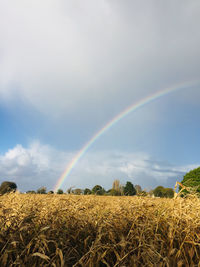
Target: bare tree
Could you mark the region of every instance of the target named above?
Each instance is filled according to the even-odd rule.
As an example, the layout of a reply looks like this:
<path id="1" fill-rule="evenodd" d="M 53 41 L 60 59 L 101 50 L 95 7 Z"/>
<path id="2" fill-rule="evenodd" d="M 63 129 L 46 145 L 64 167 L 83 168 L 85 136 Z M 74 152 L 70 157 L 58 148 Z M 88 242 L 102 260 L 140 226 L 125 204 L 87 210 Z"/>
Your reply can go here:
<path id="1" fill-rule="evenodd" d="M 120 187 L 120 181 L 117 179 L 113 181 L 112 189 L 117 190 L 115 191 L 119 191 Z"/>
<path id="2" fill-rule="evenodd" d="M 117 195 L 123 195 L 123 186 L 121 185 L 119 180 L 117 179 L 113 181 L 112 190 L 111 189 L 112 193 L 112 194 Z"/>

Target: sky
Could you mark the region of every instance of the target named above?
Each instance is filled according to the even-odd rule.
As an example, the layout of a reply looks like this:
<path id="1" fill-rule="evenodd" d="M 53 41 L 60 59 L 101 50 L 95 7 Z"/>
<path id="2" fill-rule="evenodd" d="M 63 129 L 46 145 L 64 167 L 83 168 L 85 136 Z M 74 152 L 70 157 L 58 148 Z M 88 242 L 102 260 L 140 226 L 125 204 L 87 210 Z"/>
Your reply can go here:
<path id="1" fill-rule="evenodd" d="M 16 182 L 19 191 L 36 190 L 42 186 L 46 186 L 48 191 L 54 189 L 59 179 L 79 151 L 109 122 L 129 106 L 166 88 L 191 83 L 187 88 L 174 91 L 130 113 L 111 127 L 95 141 L 76 163 L 73 169 L 61 185 L 65 192 L 69 187 L 80 188 L 92 187 L 98 183 L 107 189 L 111 188 L 114 180 L 119 179 L 123 185 L 127 180 L 148 190 L 159 185 L 174 187 L 176 181 L 181 181 L 186 172 L 199 166 L 200 127 L 199 123 L 200 111 L 200 30 L 200 2 L 196 0 L 189 1 L 181 0 L 156 1 L 130 0 L 125 1 L 113 0 L 73 0 L 13 1 L 0 0 L 0 183 L 7 180 Z"/>

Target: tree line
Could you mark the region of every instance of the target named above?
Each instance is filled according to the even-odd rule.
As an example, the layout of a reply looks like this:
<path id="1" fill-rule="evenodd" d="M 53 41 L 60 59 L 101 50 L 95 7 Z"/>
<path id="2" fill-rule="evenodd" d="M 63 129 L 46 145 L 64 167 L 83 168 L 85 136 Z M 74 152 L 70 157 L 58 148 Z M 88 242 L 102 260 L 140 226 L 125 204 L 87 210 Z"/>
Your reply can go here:
<path id="1" fill-rule="evenodd" d="M 174 196 L 173 191 L 174 193 L 173 189 L 160 186 L 149 192 L 143 191 L 140 185 L 133 185 L 132 182 L 128 181 L 126 182 L 125 186 L 121 185 L 119 180 L 114 180 L 113 184 L 111 189 L 107 190 L 106 190 L 100 185 L 96 185 L 91 189 L 87 188 L 83 189 L 77 188 L 73 189 L 73 187 L 69 188 L 65 193 L 62 189 L 58 189 L 57 192 L 51 191 L 47 191 L 46 187 L 41 187 L 37 190 L 30 190 L 25 193 L 30 194 L 64 194 L 85 195 L 95 195 L 116 196 L 132 196 L 136 195 L 141 196 L 154 195 L 157 197 L 172 197 Z M 14 182 L 10 182 L 6 181 L 1 184 L 0 189 L 0 195 L 11 192 L 15 192 L 17 188 L 17 186 Z"/>
<path id="2" fill-rule="evenodd" d="M 115 179 L 113 183 L 112 188 L 106 191 L 101 185 L 96 185 L 91 189 L 88 188 L 82 189 L 77 188 L 73 189 L 73 187 L 69 188 L 65 193 L 69 194 L 82 195 L 100 195 L 123 196 L 132 196 L 137 195 L 142 196 L 153 195 L 156 197 L 161 197 L 174 198 L 174 190 L 171 188 L 166 188 L 162 186 L 157 186 L 155 189 L 148 192 L 142 189 L 140 185 L 133 185 L 131 181 L 127 181 L 125 185 L 121 185 L 119 180 Z M 179 187 L 179 191 L 182 197 L 190 193 L 194 193 L 200 197 L 200 167 L 197 168 L 190 171 L 184 175 Z M 17 186 L 15 182 L 3 181 L 0 187 L 0 195 L 11 192 L 15 192 L 17 190 Z M 48 193 L 46 187 L 40 187 L 37 191 L 30 190 L 25 193 L 34 194 L 53 194 L 55 193 L 60 194 L 64 194 L 64 192 L 61 188 L 56 191 L 58 192 L 50 191 Z"/>

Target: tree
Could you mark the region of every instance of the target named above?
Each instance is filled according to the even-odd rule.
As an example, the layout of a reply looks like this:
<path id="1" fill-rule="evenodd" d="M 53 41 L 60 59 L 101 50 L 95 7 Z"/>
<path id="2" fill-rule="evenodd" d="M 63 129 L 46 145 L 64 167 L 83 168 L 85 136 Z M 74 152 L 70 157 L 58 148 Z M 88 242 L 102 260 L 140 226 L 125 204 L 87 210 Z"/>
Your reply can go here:
<path id="1" fill-rule="evenodd" d="M 121 196 L 121 192 L 118 190 L 112 188 L 109 192 L 109 195 L 116 196 Z"/>
<path id="2" fill-rule="evenodd" d="M 191 188 L 191 191 L 195 192 L 200 193 L 200 167 L 197 168 L 192 170 L 185 174 L 181 183 L 185 186 Z M 184 190 L 183 193 L 188 193 L 188 191 L 186 190 Z M 179 186 L 179 190 L 181 189 Z"/>
<path id="3" fill-rule="evenodd" d="M 111 195 L 111 193 L 112 189 L 110 189 L 106 191 L 106 195 Z"/>
<path id="4" fill-rule="evenodd" d="M 101 188 L 103 187 L 99 185 L 95 185 L 92 190 L 92 193 L 96 195 L 103 195 L 105 193 L 105 189 L 103 188 Z"/>
<path id="5" fill-rule="evenodd" d="M 85 188 L 84 191 L 84 195 L 88 195 L 92 194 L 92 192 L 89 188 Z"/>
<path id="6" fill-rule="evenodd" d="M 3 194 L 11 192 L 15 192 L 17 188 L 17 187 L 16 183 L 7 181 L 6 181 L 2 182 L 2 183 L 0 187 L 0 194 Z"/>
<path id="7" fill-rule="evenodd" d="M 63 194 L 64 193 L 62 189 L 58 189 L 57 192 L 57 194 Z"/>
<path id="8" fill-rule="evenodd" d="M 163 196 L 167 198 L 173 198 L 174 196 L 174 190 L 171 188 L 164 188 L 163 192 Z"/>
<path id="9" fill-rule="evenodd" d="M 112 189 L 113 189 L 117 191 L 119 191 L 120 187 L 120 181 L 116 179 L 116 180 L 113 181 Z"/>
<path id="10" fill-rule="evenodd" d="M 124 189 L 124 195 L 131 196 L 136 195 L 136 190 L 132 183 L 128 181 L 125 186 Z"/>
<path id="11" fill-rule="evenodd" d="M 54 191 L 51 190 L 47 193 L 50 194 L 54 194 Z"/>
<path id="12" fill-rule="evenodd" d="M 119 180 L 115 179 L 117 180 L 114 180 L 112 187 L 112 188 L 109 193 L 114 196 L 118 196 L 123 195 L 123 189 L 122 185 L 121 185 Z"/>
<path id="13" fill-rule="evenodd" d="M 68 187 L 67 192 L 69 194 L 71 194 L 73 190 L 74 186 L 73 186 L 69 188 Z"/>
<path id="14" fill-rule="evenodd" d="M 142 189 L 140 185 L 136 185 L 134 186 L 138 195 L 140 193 L 142 192 Z"/>
<path id="15" fill-rule="evenodd" d="M 40 187 L 37 191 L 37 194 L 46 194 L 46 187 L 42 186 L 44 187 Z"/>
<path id="16" fill-rule="evenodd" d="M 153 191 L 153 193 L 155 197 L 163 197 L 163 193 L 164 187 L 163 186 L 160 186 L 156 187 Z"/>
<path id="17" fill-rule="evenodd" d="M 83 191 L 84 190 L 78 188 L 73 190 L 73 194 L 77 195 L 81 195 Z"/>
<path id="18" fill-rule="evenodd" d="M 163 186 L 159 186 L 157 187 L 153 190 L 153 192 L 154 196 L 159 197 L 173 198 L 174 196 L 174 190 L 171 188 L 164 188 Z"/>
<path id="19" fill-rule="evenodd" d="M 33 190 L 30 190 L 25 193 L 27 194 L 35 194 L 37 193 Z"/>

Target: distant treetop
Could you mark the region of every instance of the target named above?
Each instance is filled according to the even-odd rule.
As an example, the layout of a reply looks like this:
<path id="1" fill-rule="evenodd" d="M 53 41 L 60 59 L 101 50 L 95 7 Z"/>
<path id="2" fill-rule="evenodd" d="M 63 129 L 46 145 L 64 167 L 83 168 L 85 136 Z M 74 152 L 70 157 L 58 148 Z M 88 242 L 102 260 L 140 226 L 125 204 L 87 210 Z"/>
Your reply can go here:
<path id="1" fill-rule="evenodd" d="M 3 194 L 11 192 L 15 192 L 17 188 L 17 187 L 16 183 L 7 181 L 6 181 L 2 182 L 2 183 L 0 187 L 0 194 Z"/>

